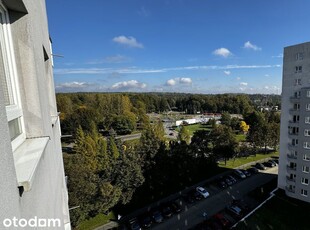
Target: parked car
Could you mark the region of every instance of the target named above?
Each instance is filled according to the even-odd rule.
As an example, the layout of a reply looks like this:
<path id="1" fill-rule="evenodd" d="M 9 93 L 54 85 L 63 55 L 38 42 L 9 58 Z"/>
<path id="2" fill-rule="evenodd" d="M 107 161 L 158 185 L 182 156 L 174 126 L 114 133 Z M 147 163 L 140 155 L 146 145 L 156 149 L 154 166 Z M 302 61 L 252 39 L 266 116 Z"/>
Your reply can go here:
<path id="1" fill-rule="evenodd" d="M 161 212 L 158 210 L 153 210 L 152 215 L 153 220 L 157 223 L 159 223 L 163 222 L 163 218 L 164 219 Z"/>
<path id="2" fill-rule="evenodd" d="M 168 204 L 164 204 L 162 207 L 162 213 L 164 217 L 169 218 L 173 215 L 172 209 L 171 208 Z"/>
<path id="3" fill-rule="evenodd" d="M 273 160 L 278 166 L 279 162 L 279 159 L 273 159 Z"/>
<path id="4" fill-rule="evenodd" d="M 255 166 L 256 168 L 262 170 L 266 170 L 266 167 L 261 163 L 256 163 Z"/>
<path id="5" fill-rule="evenodd" d="M 253 167 L 250 168 L 246 170 L 252 174 L 255 174 L 259 172 L 257 168 Z"/>
<path id="6" fill-rule="evenodd" d="M 242 217 L 242 212 L 241 208 L 235 205 L 231 205 L 226 207 L 227 212 L 233 216 L 233 217 L 238 219 Z"/>
<path id="7" fill-rule="evenodd" d="M 171 202 L 170 206 L 172 209 L 174 213 L 178 213 L 182 211 L 182 209 L 178 202 L 176 201 L 172 201 L 174 202 Z"/>
<path id="8" fill-rule="evenodd" d="M 190 196 L 195 200 L 197 200 L 197 201 L 202 199 L 202 195 L 196 190 L 193 190 L 189 192 Z"/>
<path id="9" fill-rule="evenodd" d="M 209 197 L 210 195 L 208 191 L 204 188 L 199 186 L 199 187 L 196 188 L 196 190 L 200 195 L 201 193 L 201 197 L 202 196 L 205 198 Z"/>
<path id="10" fill-rule="evenodd" d="M 250 177 L 251 176 L 251 172 L 247 170 L 243 169 L 241 169 L 241 170 L 246 177 Z"/>
<path id="11" fill-rule="evenodd" d="M 225 181 L 228 186 L 230 186 L 234 183 L 233 182 L 230 178 L 226 177 L 225 176 Z"/>
<path id="12" fill-rule="evenodd" d="M 225 179 L 220 179 L 222 180 L 217 181 L 217 186 L 222 189 L 226 188 L 227 186 L 227 185 L 224 180 Z"/>
<path id="13" fill-rule="evenodd" d="M 234 176 L 230 175 L 226 176 L 233 182 L 234 185 L 237 181 L 237 180 Z"/>
<path id="14" fill-rule="evenodd" d="M 241 179 L 245 179 L 246 177 L 246 176 L 241 170 L 237 169 L 234 171 L 234 174 L 240 178 Z"/>
<path id="15" fill-rule="evenodd" d="M 143 228 L 150 228 L 152 224 L 152 220 L 149 214 L 145 214 L 147 215 L 142 215 L 144 216 L 140 217 L 140 222 Z"/>
<path id="16" fill-rule="evenodd" d="M 246 212 L 250 210 L 249 207 L 244 200 L 240 199 L 233 199 L 232 204 L 233 205 L 235 205 L 239 207 L 245 212 Z"/>
<path id="17" fill-rule="evenodd" d="M 274 166 L 273 165 L 272 163 L 268 161 L 269 162 L 264 162 L 263 165 L 270 168 Z"/>
<path id="18" fill-rule="evenodd" d="M 217 215 L 214 215 L 215 220 L 224 228 L 228 228 L 229 227 L 231 223 L 230 222 L 223 214 L 219 213 L 215 214 Z"/>
<path id="19" fill-rule="evenodd" d="M 270 162 L 273 166 L 273 167 L 277 166 L 277 164 L 274 160 L 270 160 L 267 162 Z"/>
<path id="20" fill-rule="evenodd" d="M 137 218 L 133 218 L 129 220 L 129 226 L 131 230 L 141 230 L 141 228 Z"/>
<path id="21" fill-rule="evenodd" d="M 188 193 L 184 195 L 183 196 L 183 200 L 184 198 L 185 202 L 190 203 L 188 204 L 194 203 L 195 200 L 194 199 L 192 195 L 193 194 Z"/>

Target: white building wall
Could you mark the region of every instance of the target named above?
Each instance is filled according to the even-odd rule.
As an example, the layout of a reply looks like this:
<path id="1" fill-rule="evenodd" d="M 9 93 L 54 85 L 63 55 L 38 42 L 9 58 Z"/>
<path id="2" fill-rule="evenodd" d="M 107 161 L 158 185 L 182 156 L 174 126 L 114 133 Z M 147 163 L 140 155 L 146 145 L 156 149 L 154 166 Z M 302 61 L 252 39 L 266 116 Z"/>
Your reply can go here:
<path id="1" fill-rule="evenodd" d="M 306 137 L 304 134 L 304 129 L 310 129 L 310 125 L 305 123 L 305 117 L 310 115 L 310 111 L 306 111 L 306 104 L 310 104 L 310 98 L 306 95 L 308 90 L 310 90 L 310 42 L 287 47 L 284 50 L 283 72 L 282 91 L 281 122 L 280 133 L 280 159 L 279 166 L 278 187 L 284 189 L 285 189 L 287 195 L 305 201 L 310 202 L 310 190 L 309 185 L 303 185 L 300 179 L 305 178 L 310 179 L 309 173 L 302 172 L 302 166 L 310 166 L 310 162 L 303 159 L 304 154 L 310 151 L 303 147 L 303 143 L 309 141 L 310 143 L 310 137 Z M 289 134 L 289 127 L 295 127 L 299 129 L 298 135 Z M 298 140 L 298 146 L 291 146 L 293 139 Z M 301 194 L 302 189 L 307 190 L 308 194 L 307 197 Z M 293 109 L 295 104 L 300 104 L 300 109 L 295 111 Z M 288 166 L 292 163 L 296 164 L 296 168 L 291 170 Z M 296 59 L 297 53 L 301 53 L 303 57 L 302 59 Z M 299 122 L 293 122 L 294 115 L 299 117 Z M 302 66 L 302 71 L 295 71 L 296 66 Z M 295 157 L 288 156 L 296 151 L 297 156 Z M 301 94 L 296 98 L 294 98 L 295 93 Z M 300 79 L 300 83 L 296 84 L 297 79 Z M 288 177 L 293 174 L 293 180 Z"/>
<path id="2" fill-rule="evenodd" d="M 0 215 L 0 229 L 3 229 L 3 220 L 7 218 L 21 218 L 30 219 L 34 217 L 52 219 L 60 219 L 62 226 L 60 229 L 64 229 L 64 223 L 69 223 L 68 198 L 65 180 L 60 138 L 61 133 L 57 112 L 51 58 L 50 44 L 47 21 L 45 0 L 15 0 L 17 5 L 23 3 L 28 12 L 27 14 L 14 11 L 9 11 L 10 17 L 13 43 L 16 62 L 17 72 L 24 118 L 26 137 L 31 138 L 49 137 L 48 143 L 41 157 L 34 173 L 32 185 L 30 191 L 24 191 L 20 198 L 19 194 L 15 164 L 9 134 L 5 108 L 3 100 L 3 93 L 0 86 L 0 152 L 1 156 L 0 167 L 0 173 L 5 177 L 1 180 L 0 187 L 0 202 L 1 206 Z M 50 59 L 45 62 L 44 57 L 43 46 Z"/>

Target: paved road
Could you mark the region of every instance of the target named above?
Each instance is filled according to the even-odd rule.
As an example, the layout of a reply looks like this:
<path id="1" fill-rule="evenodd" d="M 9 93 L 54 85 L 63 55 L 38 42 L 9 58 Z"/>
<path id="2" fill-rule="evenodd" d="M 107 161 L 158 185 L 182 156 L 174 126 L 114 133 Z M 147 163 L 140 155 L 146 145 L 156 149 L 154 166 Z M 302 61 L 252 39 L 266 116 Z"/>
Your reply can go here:
<path id="1" fill-rule="evenodd" d="M 204 220 L 203 212 L 207 212 L 209 217 L 224 209 L 227 204 L 232 201 L 233 198 L 241 198 L 248 193 L 254 189 L 268 182 L 277 177 L 278 170 L 277 166 L 255 175 L 241 181 L 229 188 L 219 192 L 216 191 L 216 189 L 211 187 L 206 189 L 211 193 L 210 197 L 202 201 L 198 202 L 193 205 L 189 205 L 185 204 L 185 210 L 179 214 L 174 216 L 170 219 L 166 220 L 162 223 L 152 228 L 158 230 L 168 230 L 166 229 L 180 230 L 187 229 L 193 227 Z"/>
<path id="2" fill-rule="evenodd" d="M 138 134 L 133 134 L 121 136 L 116 136 L 115 139 L 121 139 L 123 141 L 127 141 L 141 138 L 141 133 L 136 133 Z"/>

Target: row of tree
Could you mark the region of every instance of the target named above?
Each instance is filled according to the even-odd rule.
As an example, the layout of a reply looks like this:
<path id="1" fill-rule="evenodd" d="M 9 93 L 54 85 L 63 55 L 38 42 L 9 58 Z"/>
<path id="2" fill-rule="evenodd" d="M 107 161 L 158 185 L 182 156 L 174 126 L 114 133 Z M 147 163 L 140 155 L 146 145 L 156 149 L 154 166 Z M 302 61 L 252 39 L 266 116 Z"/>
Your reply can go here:
<path id="1" fill-rule="evenodd" d="M 267 98 L 260 95 L 228 94 L 214 95 L 189 94 L 173 93 L 146 93 L 142 94 L 136 93 L 116 93 L 112 94 L 106 93 L 73 93 L 69 94 L 57 94 L 57 102 L 58 108 L 61 113 L 60 117 L 62 126 L 62 132 L 65 134 L 74 134 L 79 126 L 84 130 L 90 131 L 89 125 L 92 121 L 102 130 L 109 130 L 113 128 L 117 134 L 126 134 L 130 133 L 138 128 L 143 130 L 143 126 L 148 123 L 148 118 L 145 113 L 158 112 L 166 112 L 172 110 L 194 114 L 198 112 L 203 113 L 207 112 L 218 113 L 226 112 L 232 114 L 248 114 L 254 111 L 256 106 L 260 104 L 279 105 L 277 95 L 272 95 Z"/>

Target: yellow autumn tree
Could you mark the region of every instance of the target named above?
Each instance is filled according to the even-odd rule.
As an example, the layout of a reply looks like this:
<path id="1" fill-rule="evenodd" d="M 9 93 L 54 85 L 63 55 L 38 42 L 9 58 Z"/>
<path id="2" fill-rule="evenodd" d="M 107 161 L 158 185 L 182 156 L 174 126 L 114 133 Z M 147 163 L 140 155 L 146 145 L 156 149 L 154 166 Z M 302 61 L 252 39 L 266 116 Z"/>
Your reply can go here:
<path id="1" fill-rule="evenodd" d="M 251 126 L 247 125 L 245 121 L 241 121 L 239 126 L 241 131 L 244 133 L 248 132 L 248 131 L 250 127 Z"/>

